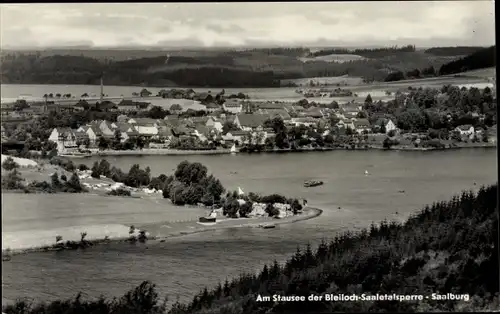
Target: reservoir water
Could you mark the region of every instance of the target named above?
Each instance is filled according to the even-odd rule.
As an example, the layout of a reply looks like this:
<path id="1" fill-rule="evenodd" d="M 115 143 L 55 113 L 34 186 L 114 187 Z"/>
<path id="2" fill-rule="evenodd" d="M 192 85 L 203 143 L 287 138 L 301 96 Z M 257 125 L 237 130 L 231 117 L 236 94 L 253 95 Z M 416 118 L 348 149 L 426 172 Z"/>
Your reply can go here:
<path id="1" fill-rule="evenodd" d="M 310 205 L 324 210 L 322 215 L 313 219 L 280 226 L 274 229 L 255 229 L 245 228 L 221 230 L 172 238 L 163 243 L 141 245 L 121 244 L 100 245 L 86 250 L 26 254 L 13 257 L 11 261 L 3 263 L 2 303 L 11 302 L 20 296 L 44 300 L 71 297 L 83 290 L 85 296 L 119 296 L 144 280 L 150 280 L 157 284 L 161 297 L 168 295 L 172 302 L 178 296 L 181 301 L 188 300 L 205 285 L 212 285 L 245 271 L 257 270 L 264 264 L 276 259 L 283 262 L 297 247 L 310 243 L 314 246 L 323 238 L 331 238 L 338 232 L 360 228 L 385 218 L 402 220 L 433 201 L 445 200 L 465 189 L 477 188 L 482 184 L 490 184 L 497 181 L 497 155 L 495 149 L 465 149 L 451 151 L 429 152 L 361 151 L 343 151 L 285 154 L 187 156 L 107 157 L 110 163 L 126 171 L 136 162 L 143 167 L 150 166 L 153 174 L 170 173 L 181 160 L 200 161 L 229 189 L 242 188 L 245 192 L 276 193 L 307 199 Z M 108 198 L 95 196 L 2 194 L 2 231 L 28 232 L 39 229 L 101 223 L 128 223 L 161 222 L 170 217 L 168 211 L 173 209 L 166 199 L 154 205 L 117 198 Z M 303 188 L 303 181 L 315 179 L 326 182 L 322 187 Z M 91 165 L 97 158 L 92 158 L 81 162 Z"/>

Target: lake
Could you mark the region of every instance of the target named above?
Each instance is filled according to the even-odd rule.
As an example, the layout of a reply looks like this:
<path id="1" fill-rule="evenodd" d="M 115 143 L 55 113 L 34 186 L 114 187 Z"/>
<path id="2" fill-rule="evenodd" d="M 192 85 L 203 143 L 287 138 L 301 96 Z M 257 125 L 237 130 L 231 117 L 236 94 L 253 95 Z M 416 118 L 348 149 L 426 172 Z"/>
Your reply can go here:
<path id="1" fill-rule="evenodd" d="M 315 245 L 323 238 L 330 238 L 341 231 L 358 229 L 385 218 L 402 220 L 433 201 L 445 200 L 465 189 L 474 188 L 497 181 L 497 155 L 495 149 L 465 149 L 461 150 L 426 152 L 364 151 L 340 151 L 303 153 L 246 155 L 109 157 L 108 161 L 126 172 L 135 162 L 144 167 L 149 166 L 154 174 L 165 173 L 169 175 L 181 160 L 200 161 L 229 189 L 240 187 L 246 192 L 275 193 L 307 199 L 310 205 L 325 210 L 322 215 L 314 219 L 279 226 L 275 229 L 253 229 L 247 228 L 220 230 L 168 239 L 165 243 L 147 244 L 113 244 L 97 246 L 86 250 L 26 254 L 13 257 L 11 261 L 3 263 L 2 303 L 11 302 L 20 296 L 46 300 L 71 297 L 82 290 L 85 296 L 120 296 L 144 280 L 152 280 L 157 286 L 161 296 L 168 295 L 173 302 L 177 295 L 182 302 L 188 300 L 205 285 L 212 285 L 245 271 L 252 271 L 273 260 L 283 261 L 293 253 L 298 245 L 303 246 L 308 243 Z M 142 223 L 152 221 L 160 222 L 166 218 L 162 210 L 173 210 L 167 201 L 157 204 L 137 203 L 121 198 L 108 198 L 86 195 L 42 195 L 2 194 L 2 229 L 29 232 L 51 227 L 101 223 Z M 323 186 L 308 189 L 303 187 L 303 181 L 316 178 L 325 182 Z M 84 160 L 89 166 L 98 158 Z"/>

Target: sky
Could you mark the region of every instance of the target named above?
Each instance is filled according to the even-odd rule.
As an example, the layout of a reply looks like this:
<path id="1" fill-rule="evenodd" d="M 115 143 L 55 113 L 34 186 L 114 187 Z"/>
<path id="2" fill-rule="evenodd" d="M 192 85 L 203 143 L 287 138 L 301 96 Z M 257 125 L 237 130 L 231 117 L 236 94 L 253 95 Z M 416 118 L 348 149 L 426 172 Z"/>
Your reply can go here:
<path id="1" fill-rule="evenodd" d="M 294 46 L 320 47 L 329 46 L 361 47 L 366 46 L 386 46 L 414 44 L 418 47 L 449 46 L 486 46 L 495 44 L 494 1 L 473 0 L 469 1 L 420 1 L 360 2 L 256 3 L 116 3 L 0 4 L 0 48 L 39 48 L 76 46 L 99 47 L 148 47 L 153 48 Z"/>

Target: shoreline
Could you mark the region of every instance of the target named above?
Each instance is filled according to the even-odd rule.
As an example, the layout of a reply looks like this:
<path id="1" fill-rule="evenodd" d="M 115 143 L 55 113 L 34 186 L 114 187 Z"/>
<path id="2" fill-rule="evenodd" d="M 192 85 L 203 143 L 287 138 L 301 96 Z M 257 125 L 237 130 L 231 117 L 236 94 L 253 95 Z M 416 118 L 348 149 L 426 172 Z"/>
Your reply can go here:
<path id="1" fill-rule="evenodd" d="M 286 149 L 270 149 L 250 152 L 242 151 L 231 152 L 230 149 L 224 150 L 184 150 L 162 149 L 147 149 L 139 150 L 117 151 L 101 151 L 91 155 L 89 158 L 97 156 L 101 157 L 110 156 L 161 156 L 174 155 L 178 156 L 187 155 L 216 155 L 239 154 L 277 153 L 293 153 L 316 152 L 323 152 L 341 150 L 369 151 L 374 150 L 378 151 L 382 150 L 391 151 L 439 151 L 465 149 L 490 148 L 497 148 L 497 143 L 489 143 L 485 144 L 464 145 L 439 148 L 431 147 L 392 147 L 388 149 L 381 146 L 372 146 L 367 148 L 363 147 L 358 147 L 352 148 L 348 146 L 346 147 L 332 147 L 314 148 Z M 66 158 L 75 159 L 83 159 L 79 157 L 65 156 Z"/>
<path id="2" fill-rule="evenodd" d="M 237 228 L 258 228 L 262 225 L 272 224 L 276 226 L 278 225 L 298 222 L 307 220 L 318 217 L 323 213 L 322 209 L 310 207 L 306 207 L 300 214 L 279 219 L 268 217 L 240 218 L 233 219 L 229 218 L 224 218 L 214 224 L 201 224 L 196 221 L 190 221 L 182 223 L 172 223 L 178 229 L 166 235 L 156 236 L 152 235 L 152 232 L 145 227 L 151 227 L 151 229 L 160 228 L 169 222 L 140 225 L 136 230 L 141 230 L 145 231 L 148 237 L 145 243 L 153 243 L 164 242 L 166 239 L 210 231 Z M 128 236 L 106 237 L 102 238 L 92 237 L 92 239 L 86 239 L 84 244 L 77 241 L 71 241 L 67 246 L 66 241 L 37 247 L 23 248 L 18 249 L 2 248 L 2 259 L 7 262 L 12 256 L 40 252 L 46 252 L 68 250 L 76 250 L 80 248 L 84 248 L 106 243 L 120 243 L 131 242 L 130 234 Z M 191 226 L 198 226 L 198 229 L 192 230 Z M 76 245 L 72 248 L 68 247 L 72 244 Z"/>
<path id="3" fill-rule="evenodd" d="M 212 155 L 227 154 L 231 154 L 230 149 L 220 150 L 187 150 L 165 149 L 144 149 L 140 150 L 131 150 L 115 151 L 111 150 L 103 151 L 99 151 L 91 156 L 137 156 L 160 155 Z M 68 156 L 69 159 L 73 157 Z"/>

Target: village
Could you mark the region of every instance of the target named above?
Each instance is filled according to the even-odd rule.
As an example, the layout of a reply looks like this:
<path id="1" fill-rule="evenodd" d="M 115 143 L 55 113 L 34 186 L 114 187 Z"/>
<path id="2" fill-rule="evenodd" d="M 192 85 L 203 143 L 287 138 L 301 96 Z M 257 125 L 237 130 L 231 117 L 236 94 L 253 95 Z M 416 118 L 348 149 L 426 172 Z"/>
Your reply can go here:
<path id="1" fill-rule="evenodd" d="M 487 129 L 466 124 L 455 126 L 452 131 L 429 138 L 430 132 L 410 132 L 398 128 L 396 121 L 383 117 L 370 121 L 367 111 L 368 96 L 364 103 L 350 101 L 339 105 L 335 100 L 329 104 L 310 102 L 304 99 L 294 103 L 275 101 L 254 101 L 242 93 L 226 96 L 223 90 L 217 94 L 195 92 L 191 89 L 162 90 L 155 97 L 146 88 L 128 98 L 122 97 L 108 98 L 101 84 L 101 97 L 95 97 L 84 94 L 78 99 L 70 95 L 44 95 L 44 101 L 29 102 L 21 99 L 11 104 L 2 104 L 2 142 L 12 139 L 12 134 L 6 134 L 5 126 L 28 124 L 34 119 L 56 113 L 70 115 L 90 111 L 96 111 L 114 114 L 115 119 L 98 119 L 81 124 L 75 128 L 65 127 L 56 127 L 50 130 L 48 140 L 56 144 L 58 155 L 83 155 L 112 150 L 116 151 L 159 150 L 207 151 L 226 153 L 246 150 L 250 146 L 262 151 L 343 147 L 362 148 L 387 148 L 397 145 L 403 148 L 423 148 L 424 144 L 437 137 L 448 142 L 430 145 L 439 148 L 452 147 L 452 138 L 460 142 L 477 142 L 496 143 L 496 125 Z M 161 118 L 150 118 L 147 113 L 153 110 L 164 112 Z M 276 140 L 278 133 L 283 133 L 283 138 Z M 480 119 L 485 119 L 477 113 L 472 113 Z"/>

